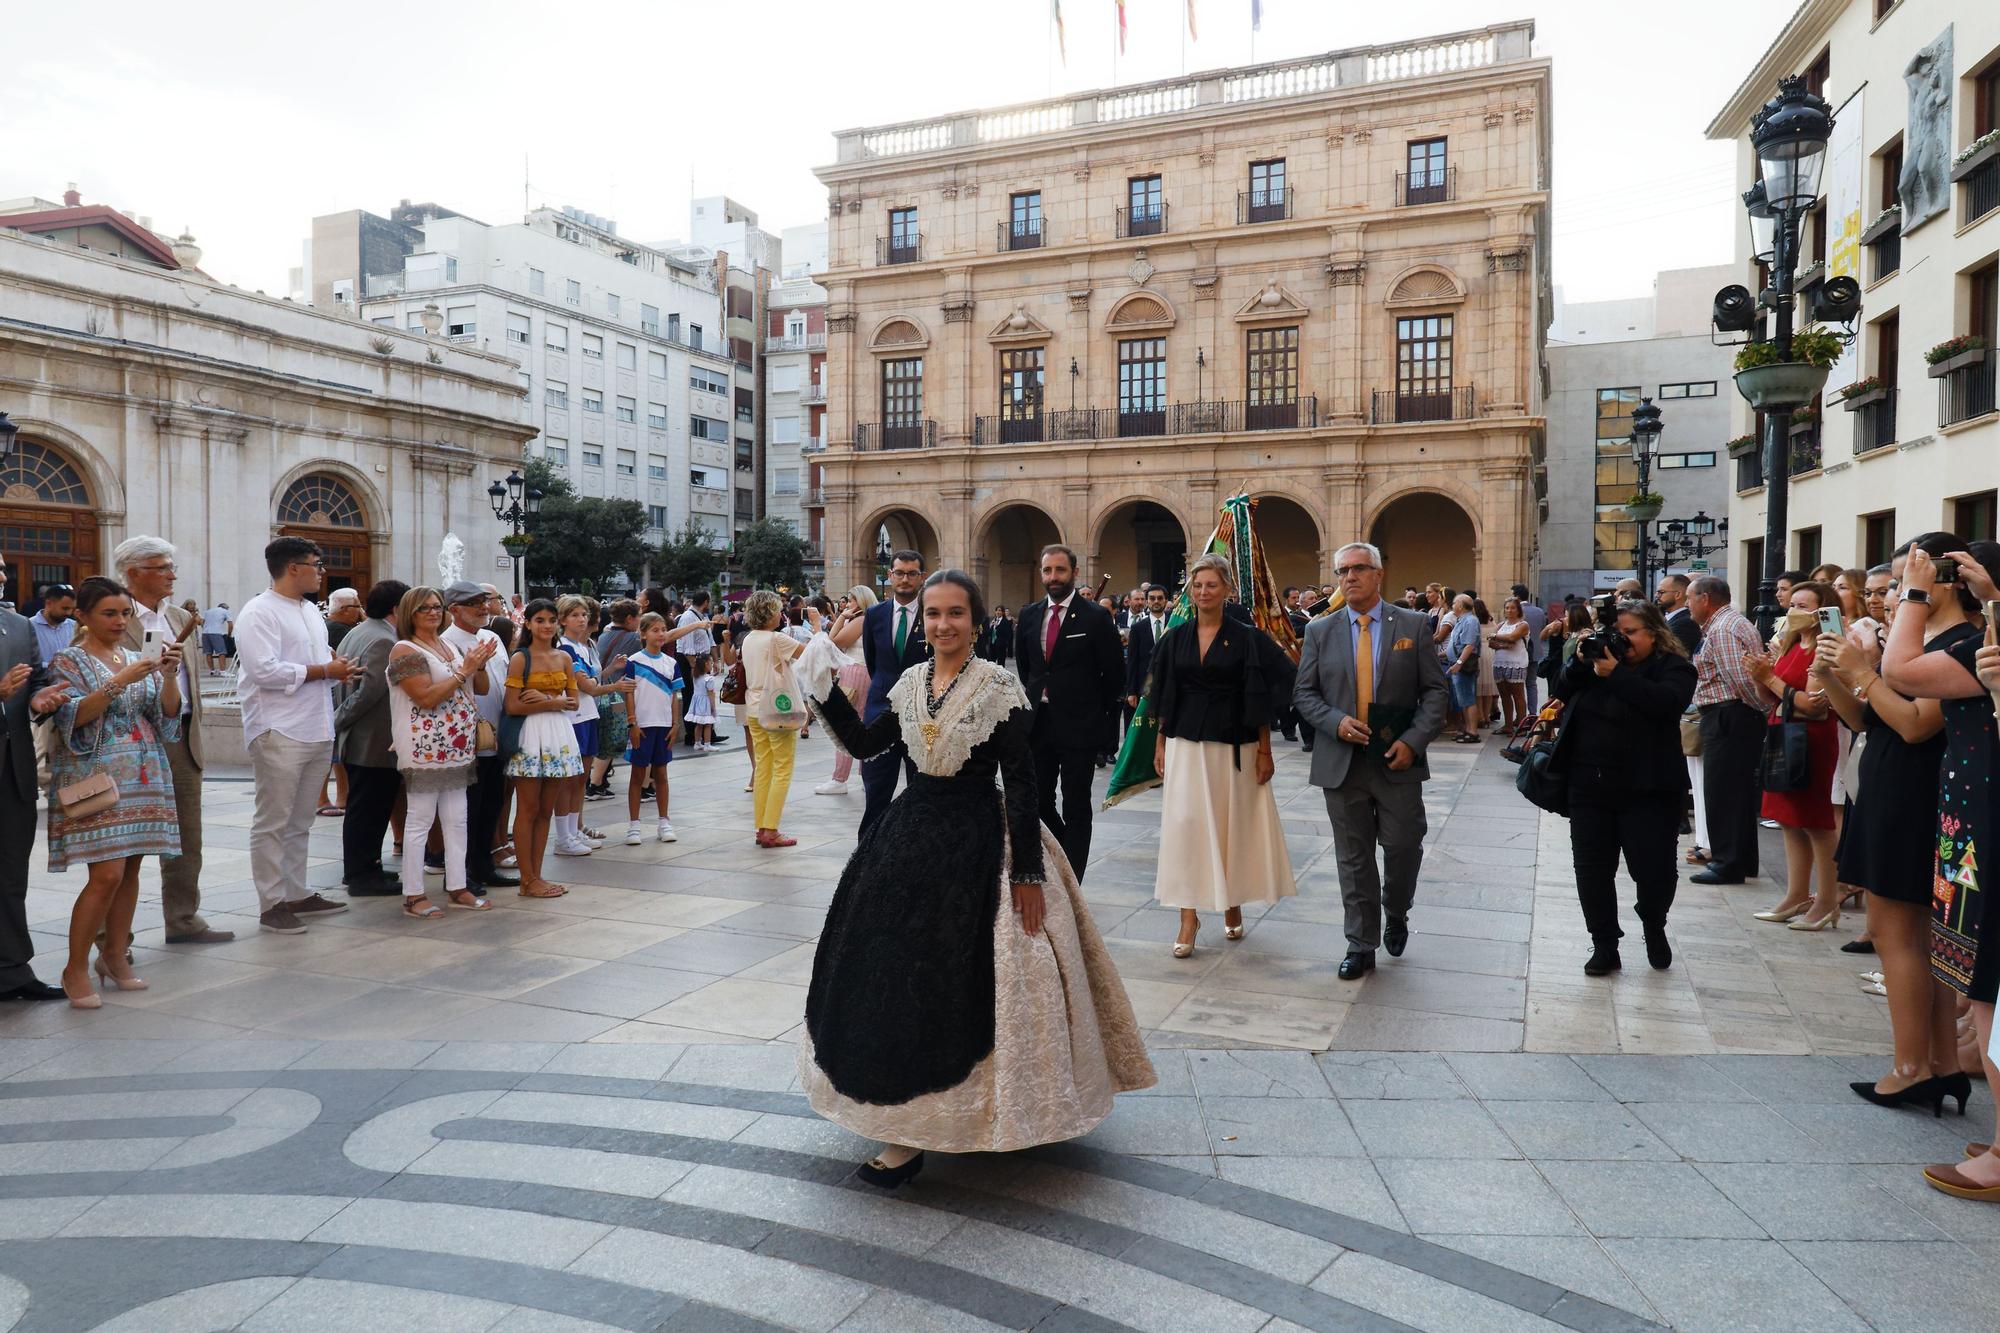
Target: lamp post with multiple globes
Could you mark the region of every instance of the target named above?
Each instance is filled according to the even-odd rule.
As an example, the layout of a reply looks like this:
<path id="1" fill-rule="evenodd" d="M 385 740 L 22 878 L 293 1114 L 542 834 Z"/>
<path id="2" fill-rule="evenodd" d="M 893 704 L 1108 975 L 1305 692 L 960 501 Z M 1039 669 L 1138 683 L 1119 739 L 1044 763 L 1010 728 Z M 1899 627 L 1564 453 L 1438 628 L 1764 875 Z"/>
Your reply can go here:
<path id="1" fill-rule="evenodd" d="M 510 555 L 514 573 L 514 592 L 518 596 L 523 593 L 523 566 L 527 547 L 531 539 L 524 531 L 527 522 L 539 513 L 544 495 L 539 488 L 529 485 L 517 470 L 512 470 L 503 481 L 495 481 L 486 489 L 495 517 L 511 525 L 511 533 L 500 540 Z"/>

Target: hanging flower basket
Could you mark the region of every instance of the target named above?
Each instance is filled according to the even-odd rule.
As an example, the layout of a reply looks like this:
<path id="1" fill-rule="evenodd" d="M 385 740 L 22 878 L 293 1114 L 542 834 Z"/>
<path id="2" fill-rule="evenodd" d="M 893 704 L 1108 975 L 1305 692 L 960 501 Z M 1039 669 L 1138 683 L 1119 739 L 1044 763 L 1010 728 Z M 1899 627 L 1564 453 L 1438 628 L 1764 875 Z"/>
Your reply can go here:
<path id="1" fill-rule="evenodd" d="M 1664 497 L 1657 495 L 1634 495 L 1624 506 L 1625 512 L 1634 522 L 1647 523 L 1658 518 L 1664 507 Z"/>
<path id="2" fill-rule="evenodd" d="M 1734 377 L 1739 393 L 1755 409 L 1769 411 L 1795 408 L 1811 401 L 1821 390 L 1831 371 L 1831 366 L 1817 366 L 1802 362 L 1775 362 L 1739 370 Z"/>
<path id="3" fill-rule="evenodd" d="M 1887 387 L 1879 377 L 1872 376 L 1854 382 L 1839 391 L 1840 400 L 1845 410 L 1850 413 L 1857 411 L 1862 407 L 1886 398 Z"/>
<path id="4" fill-rule="evenodd" d="M 518 554 L 531 546 L 534 540 L 531 534 L 523 533 L 503 535 L 500 539 L 500 544 L 512 554 Z"/>
<path id="5" fill-rule="evenodd" d="M 1746 434 L 1726 442 L 1725 448 L 1728 455 L 1732 458 L 1738 458 L 1748 455 L 1757 449 L 1760 443 L 1757 436 Z"/>
<path id="6" fill-rule="evenodd" d="M 1975 173 L 2000 154 L 2000 130 L 1993 130 L 1979 137 L 1955 154 L 1949 176 L 1953 182 L 1960 181 Z"/>
<path id="7" fill-rule="evenodd" d="M 1925 353 L 1928 378 L 1942 378 L 1958 369 L 1983 362 L 1987 355 L 1986 340 L 1976 335 L 1960 335 L 1934 346 Z"/>

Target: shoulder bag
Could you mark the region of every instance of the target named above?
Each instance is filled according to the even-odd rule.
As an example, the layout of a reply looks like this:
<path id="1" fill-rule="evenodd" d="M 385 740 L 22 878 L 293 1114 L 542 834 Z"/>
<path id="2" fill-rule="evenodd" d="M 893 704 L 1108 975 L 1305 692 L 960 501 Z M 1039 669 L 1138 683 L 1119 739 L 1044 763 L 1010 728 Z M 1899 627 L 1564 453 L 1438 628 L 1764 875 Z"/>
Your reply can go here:
<path id="1" fill-rule="evenodd" d="M 1683 714 L 1678 722 L 1682 754 L 1686 757 L 1699 757 L 1703 751 L 1700 727 L 1700 711 L 1691 705 Z"/>
<path id="2" fill-rule="evenodd" d="M 107 699 L 104 712 L 96 719 L 97 734 L 90 756 L 87 776 L 53 790 L 53 798 L 66 820 L 79 820 L 102 812 L 115 806 L 119 798 L 119 791 L 115 781 L 97 762 L 110 721 L 109 716 L 114 700 Z M 58 730 L 51 743 L 60 743 Z"/>
<path id="3" fill-rule="evenodd" d="M 732 662 L 724 676 L 719 691 L 718 698 L 721 703 L 731 705 L 743 705 L 747 703 L 747 678 L 743 664 L 739 656 L 737 660 Z"/>
<path id="4" fill-rule="evenodd" d="M 1519 793 L 1540 809 L 1566 817 L 1569 813 L 1567 782 L 1552 769 L 1557 741 L 1551 738 L 1536 742 L 1527 752 L 1516 771 L 1516 786 Z"/>
<path id="5" fill-rule="evenodd" d="M 1794 719 L 1794 689 L 1788 685 L 1783 692 L 1779 721 L 1768 726 L 1763 741 L 1760 771 L 1763 792 L 1787 793 L 1805 790 L 1811 784 L 1811 762 L 1808 724 Z"/>

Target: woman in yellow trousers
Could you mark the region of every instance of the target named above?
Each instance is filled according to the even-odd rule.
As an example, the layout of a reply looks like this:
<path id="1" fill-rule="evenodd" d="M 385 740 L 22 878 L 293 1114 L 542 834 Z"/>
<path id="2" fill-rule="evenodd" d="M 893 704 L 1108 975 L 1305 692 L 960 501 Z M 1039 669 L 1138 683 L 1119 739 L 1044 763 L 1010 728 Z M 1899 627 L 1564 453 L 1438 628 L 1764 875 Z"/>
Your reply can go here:
<path id="1" fill-rule="evenodd" d="M 789 662 L 803 649 L 800 643 L 780 631 L 783 621 L 783 603 L 776 593 L 760 589 L 745 601 L 745 616 L 751 628 L 741 648 L 749 716 L 748 729 L 754 762 L 753 783 L 757 846 L 769 848 L 796 846 L 796 840 L 779 834 L 778 827 L 792 779 L 798 732 L 791 730 L 765 728 L 755 720 L 781 664 Z"/>

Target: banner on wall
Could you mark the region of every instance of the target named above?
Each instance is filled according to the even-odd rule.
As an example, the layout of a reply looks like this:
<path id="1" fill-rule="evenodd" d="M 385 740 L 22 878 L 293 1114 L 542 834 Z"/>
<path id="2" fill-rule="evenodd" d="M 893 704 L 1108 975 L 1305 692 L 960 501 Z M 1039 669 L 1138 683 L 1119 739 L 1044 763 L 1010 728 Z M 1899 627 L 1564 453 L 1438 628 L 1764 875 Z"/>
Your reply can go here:
<path id="1" fill-rule="evenodd" d="M 1863 145 L 1863 90 L 1859 90 L 1836 113 L 1835 127 L 1829 143 L 1826 173 L 1827 277 L 1848 276 L 1863 284 L 1860 235 L 1867 221 L 1863 215 L 1867 160 Z M 1859 342 L 1847 346 L 1831 373 L 1824 389 L 1828 395 L 1854 382 L 1858 374 Z"/>

